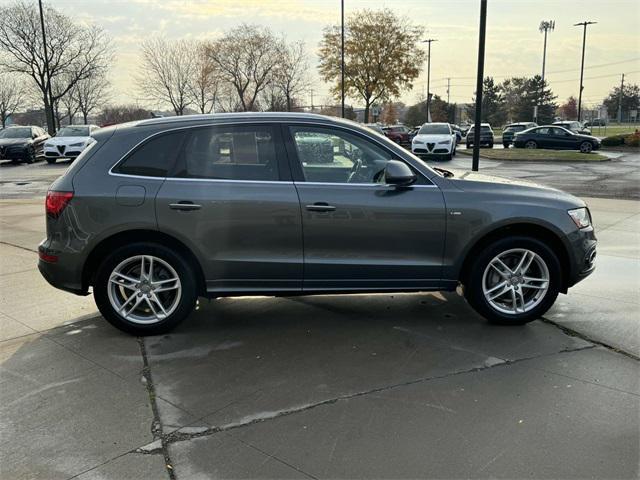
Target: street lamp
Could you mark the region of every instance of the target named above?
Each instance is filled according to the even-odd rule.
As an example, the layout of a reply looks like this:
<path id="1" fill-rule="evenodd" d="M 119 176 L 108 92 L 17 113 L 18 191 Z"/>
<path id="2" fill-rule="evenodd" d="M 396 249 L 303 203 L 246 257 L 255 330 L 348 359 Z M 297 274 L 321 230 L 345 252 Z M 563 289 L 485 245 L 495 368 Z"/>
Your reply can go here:
<path id="1" fill-rule="evenodd" d="M 577 23 L 573 26 L 583 26 L 583 34 L 582 57 L 581 63 L 580 82 L 579 94 L 578 105 L 578 121 L 581 121 L 581 106 L 582 92 L 584 87 L 583 84 L 584 56 L 585 58 L 586 33 L 587 26 L 592 24 L 596 24 L 598 22 L 588 21 Z"/>
<path id="2" fill-rule="evenodd" d="M 421 43 L 428 43 L 428 59 L 427 82 L 427 112 L 428 118 L 426 119 L 430 122 L 431 121 L 430 114 L 430 102 L 431 98 L 430 87 L 430 71 L 431 49 L 431 43 L 437 41 L 436 39 L 426 39 Z"/>
<path id="3" fill-rule="evenodd" d="M 544 84 L 545 74 L 546 58 L 547 36 L 548 32 L 554 30 L 555 26 L 555 21 L 551 20 L 549 21 L 541 21 L 539 27 L 539 31 L 544 34 L 544 38 L 543 55 L 541 83 L 540 99 L 541 101 L 544 93 Z M 535 111 L 534 121 L 538 122 L 537 113 L 539 108 L 536 108 Z"/>

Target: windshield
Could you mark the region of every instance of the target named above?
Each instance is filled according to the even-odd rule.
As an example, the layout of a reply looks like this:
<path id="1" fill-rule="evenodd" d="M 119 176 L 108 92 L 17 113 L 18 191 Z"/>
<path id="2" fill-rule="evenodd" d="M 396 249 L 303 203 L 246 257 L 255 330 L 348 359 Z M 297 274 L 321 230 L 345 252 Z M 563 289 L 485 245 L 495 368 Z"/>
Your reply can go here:
<path id="1" fill-rule="evenodd" d="M 521 131 L 525 130 L 526 127 L 523 125 L 514 125 L 513 126 L 509 126 L 505 129 L 505 133 L 507 131 Z"/>
<path id="2" fill-rule="evenodd" d="M 31 128 L 7 128 L 7 129 L 0 131 L 0 138 L 31 138 Z"/>
<path id="3" fill-rule="evenodd" d="M 89 136 L 89 127 L 83 126 L 68 126 L 60 129 L 56 135 L 58 137 L 64 137 L 85 136 Z"/>
<path id="4" fill-rule="evenodd" d="M 481 132 L 487 133 L 491 132 L 491 128 L 488 126 L 481 126 Z M 474 131 L 474 126 L 471 126 L 469 130 L 470 133 Z"/>
<path id="5" fill-rule="evenodd" d="M 420 129 L 418 133 L 420 135 L 439 135 L 450 134 L 449 125 L 428 124 L 424 124 Z"/>

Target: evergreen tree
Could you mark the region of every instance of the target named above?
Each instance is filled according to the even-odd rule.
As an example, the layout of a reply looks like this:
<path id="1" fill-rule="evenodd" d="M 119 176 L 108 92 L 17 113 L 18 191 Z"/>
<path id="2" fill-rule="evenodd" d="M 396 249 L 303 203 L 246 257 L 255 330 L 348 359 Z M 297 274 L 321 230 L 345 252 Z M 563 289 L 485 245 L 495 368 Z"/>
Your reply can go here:
<path id="1" fill-rule="evenodd" d="M 493 77 L 486 77 L 483 81 L 483 87 L 482 106 L 481 121 L 489 123 L 494 126 L 502 126 L 507 118 L 501 85 L 495 83 Z M 473 101 L 473 105 L 469 110 L 470 117 L 475 119 L 475 95 Z"/>

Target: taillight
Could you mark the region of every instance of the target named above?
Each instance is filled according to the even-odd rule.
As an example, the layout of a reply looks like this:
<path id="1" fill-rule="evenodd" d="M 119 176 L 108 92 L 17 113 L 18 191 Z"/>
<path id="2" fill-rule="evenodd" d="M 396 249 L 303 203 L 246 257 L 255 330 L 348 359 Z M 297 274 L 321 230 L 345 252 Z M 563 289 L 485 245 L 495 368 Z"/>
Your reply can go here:
<path id="1" fill-rule="evenodd" d="M 54 218 L 58 218 L 62 213 L 68 204 L 73 197 L 74 193 L 73 192 L 53 191 L 48 191 L 46 196 L 45 207 L 46 212 L 47 216 Z"/>

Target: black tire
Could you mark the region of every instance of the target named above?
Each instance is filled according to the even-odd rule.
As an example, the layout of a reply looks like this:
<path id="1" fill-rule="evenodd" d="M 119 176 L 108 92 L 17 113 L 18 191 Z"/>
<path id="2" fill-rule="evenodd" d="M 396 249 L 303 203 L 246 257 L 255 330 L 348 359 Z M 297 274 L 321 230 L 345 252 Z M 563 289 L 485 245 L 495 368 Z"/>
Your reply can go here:
<path id="1" fill-rule="evenodd" d="M 538 145 L 536 144 L 538 143 L 533 140 L 526 141 L 524 147 L 530 149 L 537 149 Z"/>
<path id="2" fill-rule="evenodd" d="M 494 144 L 493 143 L 489 143 L 488 147 L 491 148 L 495 147 L 494 146 Z"/>
<path id="3" fill-rule="evenodd" d="M 508 149 L 510 145 L 508 142 L 503 142 L 503 147 L 506 149 Z"/>
<path id="4" fill-rule="evenodd" d="M 25 153 L 25 155 L 23 159 L 25 163 L 30 164 L 34 163 L 36 157 L 35 156 L 35 150 L 31 146 Z"/>
<path id="5" fill-rule="evenodd" d="M 141 242 L 124 246 L 115 250 L 106 257 L 98 267 L 93 289 L 95 303 L 106 320 L 120 330 L 137 336 L 156 335 L 169 332 L 179 324 L 193 311 L 197 298 L 197 284 L 192 267 L 185 258 L 171 249 L 160 244 L 148 242 Z M 116 266 L 127 259 L 138 255 L 151 255 L 167 262 L 175 271 L 180 279 L 181 287 L 181 296 L 175 309 L 168 317 L 151 324 L 142 324 L 129 321 L 117 312 L 110 302 L 108 290 L 110 276 Z"/>
<path id="6" fill-rule="evenodd" d="M 46 162 L 49 164 L 55 164 L 57 159 L 55 158 L 46 158 Z"/>
<path id="7" fill-rule="evenodd" d="M 557 256 L 554 251 L 541 241 L 530 237 L 522 236 L 515 236 L 501 239 L 489 244 L 475 256 L 466 276 L 463 280 L 465 297 L 475 311 L 492 323 L 506 325 L 521 325 L 539 318 L 546 313 L 555 301 L 560 290 L 561 280 L 561 267 Z M 549 275 L 549 286 L 544 296 L 537 305 L 527 312 L 515 314 L 507 314 L 495 309 L 487 300 L 483 292 L 483 278 L 485 270 L 491 261 L 501 253 L 516 248 L 523 248 L 534 252 L 541 257 L 548 269 Z"/>
<path id="8" fill-rule="evenodd" d="M 471 148 L 471 144 L 470 143 L 466 143 L 466 148 L 469 149 Z"/>

